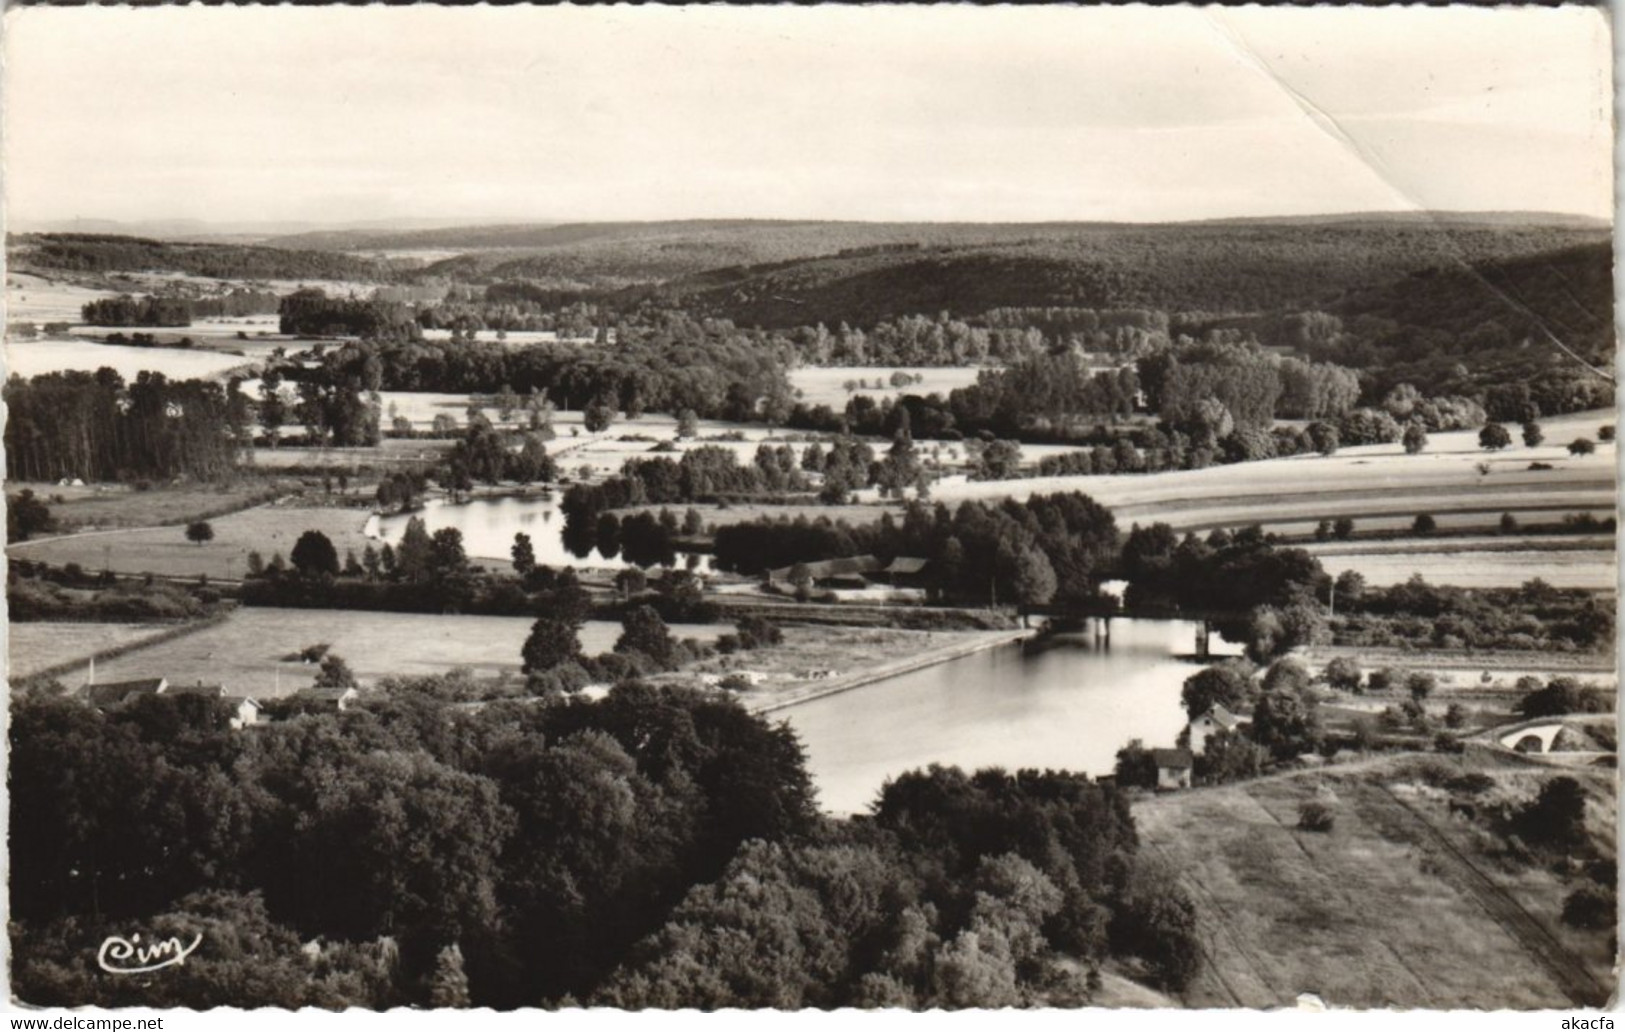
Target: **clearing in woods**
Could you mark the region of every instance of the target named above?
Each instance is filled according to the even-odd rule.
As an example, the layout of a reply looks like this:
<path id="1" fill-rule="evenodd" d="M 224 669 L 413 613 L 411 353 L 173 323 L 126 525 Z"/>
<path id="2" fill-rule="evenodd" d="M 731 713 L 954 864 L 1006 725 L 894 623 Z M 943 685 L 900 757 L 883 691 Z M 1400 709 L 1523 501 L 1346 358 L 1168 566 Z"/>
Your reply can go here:
<path id="1" fill-rule="evenodd" d="M 1560 922 L 1562 900 L 1585 876 L 1561 876 L 1548 864 L 1513 860 L 1483 814 L 1474 819 L 1452 814 L 1440 777 L 1479 769 L 1496 783 L 1480 800 L 1531 798 L 1543 779 L 1562 773 L 1579 777 L 1591 796 L 1586 818 L 1599 853 L 1613 857 L 1614 791 L 1606 772 L 1556 770 L 1503 762 L 1481 749 L 1461 759 L 1394 757 L 1343 770 L 1312 771 L 1159 797 L 1133 805 L 1144 848 L 1169 860 L 1196 901 L 1205 965 L 1184 998 L 1187 1007 L 1290 1007 L 1300 993 L 1313 993 L 1334 1007 L 1551 1008 L 1602 1004 L 1611 993 L 1613 957 L 1606 932 L 1579 931 Z M 1298 806 L 1312 799 L 1328 804 L 1337 818 L 1331 832 L 1298 830 Z"/>

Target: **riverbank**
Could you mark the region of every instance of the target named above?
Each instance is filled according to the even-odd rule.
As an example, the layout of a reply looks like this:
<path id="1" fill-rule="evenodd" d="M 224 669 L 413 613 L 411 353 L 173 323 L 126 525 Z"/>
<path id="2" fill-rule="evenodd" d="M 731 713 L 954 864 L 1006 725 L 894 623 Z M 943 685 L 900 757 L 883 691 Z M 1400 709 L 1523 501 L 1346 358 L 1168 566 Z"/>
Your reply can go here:
<path id="1" fill-rule="evenodd" d="M 765 692 L 759 697 L 746 696 L 741 700 L 747 709 L 758 714 L 774 713 L 818 699 L 854 690 L 874 683 L 1032 637 L 1038 632 L 1030 629 L 968 632 L 891 632 L 895 635 L 918 635 L 936 639 L 924 648 L 898 659 L 865 667 L 847 674 L 823 679 L 806 679 L 778 686 L 781 690 Z M 832 656 L 830 662 L 838 661 Z"/>

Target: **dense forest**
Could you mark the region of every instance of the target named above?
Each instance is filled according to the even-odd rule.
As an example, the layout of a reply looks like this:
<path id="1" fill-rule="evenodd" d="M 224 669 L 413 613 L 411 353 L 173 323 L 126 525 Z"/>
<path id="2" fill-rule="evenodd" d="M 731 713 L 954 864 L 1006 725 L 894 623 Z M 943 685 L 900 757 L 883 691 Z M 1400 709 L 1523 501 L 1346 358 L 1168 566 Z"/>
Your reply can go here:
<path id="1" fill-rule="evenodd" d="M 676 413 L 688 408 L 703 417 L 749 421 L 759 417 L 782 421 L 789 412 L 791 391 L 785 375 L 790 356 L 786 345 L 760 333 L 739 331 L 725 323 L 700 322 L 673 314 L 647 324 L 622 327 L 613 342 L 587 348 L 569 344 L 540 344 L 516 350 L 501 343 L 469 340 L 429 341 L 405 338 L 356 342 L 328 354 L 328 362 L 349 365 L 378 364 L 381 389 L 524 394 L 543 391 L 559 407 L 583 410 L 597 403 L 633 416 L 645 411 Z"/>
<path id="2" fill-rule="evenodd" d="M 200 380 L 170 381 L 161 374 L 143 371 L 129 383 L 109 368 L 94 373 L 78 372 L 53 373 L 25 381 L 14 375 L 3 388 L 8 417 L 4 433 L 7 479 L 38 481 L 68 477 L 105 481 L 185 475 L 205 480 L 226 476 L 235 466 L 237 449 L 248 440 L 251 413 L 248 399 L 232 385 Z"/>
<path id="3" fill-rule="evenodd" d="M 627 682 L 603 700 L 453 706 L 472 686 L 458 675 L 389 682 L 345 714 L 293 716 L 247 734 L 229 730 L 218 699 L 152 696 L 101 713 L 75 700 L 41 695 L 15 701 L 10 722 L 12 985 L 17 997 L 35 1005 L 320 1007 L 606 1005 L 623 1007 L 986 1006 L 1087 1003 L 1088 981 L 1062 963 L 1138 958 L 1152 981 L 1178 991 L 1199 966 L 1192 904 L 1167 874 L 1140 854 L 1126 801 L 1113 790 L 1065 773 L 933 770 L 903 775 L 885 786 L 871 816 L 846 822 L 819 817 L 799 742 L 784 724 L 773 728 L 727 699 Z M 152 936 L 203 933 L 209 945 L 160 980 L 109 977 L 95 968 L 95 945 L 135 922 Z"/>
<path id="4" fill-rule="evenodd" d="M 1358 223 L 1301 226 L 1219 224 L 1085 227 L 1068 236 L 983 246 L 874 250 L 751 267 L 719 269 L 669 282 L 651 295 L 696 312 L 729 318 L 740 324 L 779 328 L 822 322 L 867 325 L 909 314 L 947 310 L 969 317 L 1004 307 L 1071 306 L 1227 313 L 1317 308 L 1334 302 L 1353 289 L 1394 281 L 1420 269 L 1526 256 L 1575 244 L 1606 241 L 1606 230 L 1551 227 L 1434 227 L 1414 224 Z"/>

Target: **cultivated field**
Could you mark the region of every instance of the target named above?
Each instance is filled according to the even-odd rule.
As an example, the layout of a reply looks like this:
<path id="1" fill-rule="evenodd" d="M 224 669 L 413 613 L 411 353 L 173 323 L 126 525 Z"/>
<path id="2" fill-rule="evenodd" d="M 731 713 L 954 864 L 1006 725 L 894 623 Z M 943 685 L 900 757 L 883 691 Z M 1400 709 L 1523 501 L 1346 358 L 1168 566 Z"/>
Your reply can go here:
<path id="1" fill-rule="evenodd" d="M 42 324 L 48 322 L 78 323 L 82 315 L 82 306 L 91 301 L 114 296 L 113 292 L 92 289 L 27 273 L 11 272 L 6 275 L 6 321 Z"/>
<path id="2" fill-rule="evenodd" d="M 1357 570 L 1371 586 L 1386 586 L 1405 582 L 1418 573 L 1431 583 L 1473 588 L 1515 587 L 1537 577 L 1556 587 L 1611 591 L 1618 587 L 1618 556 L 1612 548 L 1565 549 L 1540 547 L 1551 543 L 1543 538 L 1525 539 L 1530 549 L 1514 550 L 1516 543 L 1502 539 L 1502 548 L 1476 550 L 1457 546 L 1456 541 L 1440 541 L 1428 549 L 1422 548 L 1350 554 L 1331 549 L 1316 553 L 1328 573 L 1335 576 L 1347 570 Z M 1612 546 L 1612 538 L 1605 538 L 1598 544 Z"/>
<path id="3" fill-rule="evenodd" d="M 1563 897 L 1578 883 L 1545 865 L 1512 860 L 1486 824 L 1449 814 L 1447 793 L 1418 776 L 1418 762 L 1440 764 L 1452 771 L 1482 769 L 1496 780 L 1486 798 L 1528 799 L 1549 772 L 1476 750 L 1463 760 L 1399 758 L 1364 764 L 1354 771 L 1307 773 L 1161 797 L 1134 804 L 1144 849 L 1168 859 L 1196 900 L 1207 965 L 1184 998 L 1188 1007 L 1291 1007 L 1299 994 L 1313 993 L 1332 1006 L 1486 1009 L 1562 1008 L 1604 1002 L 1613 983 L 1606 932 L 1580 932 L 1557 921 Z M 1615 797 L 1609 774 L 1581 772 L 1592 798 L 1587 815 L 1592 837 L 1603 854 L 1612 857 Z M 1336 814 L 1335 828 L 1323 834 L 1296 829 L 1299 803 L 1318 798 Z"/>
<path id="4" fill-rule="evenodd" d="M 99 682 L 161 676 L 179 684 L 196 682 L 223 683 L 230 692 L 264 698 L 310 686 L 317 666 L 283 658 L 309 646 L 324 643 L 345 659 L 364 686 L 390 675 L 427 675 L 465 666 L 481 677 L 520 676 L 521 649 L 534 621 L 530 618 L 242 607 L 222 624 L 97 665 Z M 580 633 L 584 652 L 590 655 L 610 650 L 621 630 L 619 623 L 592 621 Z M 712 641 L 725 627 L 673 625 L 673 635 Z M 63 678 L 64 683 L 77 684 L 83 675 Z"/>
<path id="5" fill-rule="evenodd" d="M 75 660 L 85 661 L 93 654 L 161 635 L 174 629 L 172 624 L 134 624 L 66 622 L 14 622 L 7 625 L 7 677 L 13 680 L 22 679 L 42 670 Z"/>
<path id="6" fill-rule="evenodd" d="M 7 485 L 8 493 L 30 488 L 48 506 L 61 531 L 145 527 L 186 522 L 200 515 L 251 504 L 279 488 L 290 489 L 293 485 L 244 478 L 233 484 L 165 487 L 142 491 L 121 484 L 98 484 L 64 487 L 53 483 L 14 482 Z"/>
<path id="7" fill-rule="evenodd" d="M 238 579 L 246 573 L 248 552 L 257 550 L 267 563 L 276 552 L 286 557 L 301 534 L 307 530 L 320 530 L 332 540 L 342 560 L 347 549 L 360 554 L 369 541 L 362 533 L 370 512 L 361 509 L 301 508 L 294 505 L 265 505 L 209 520 L 216 537 L 202 546 L 186 540 L 182 525 L 93 532 L 8 545 L 8 556 L 60 565 L 77 563 L 89 572 L 108 569 L 125 574 L 151 573 L 166 576 Z"/>
<path id="8" fill-rule="evenodd" d="M 857 394 L 868 395 L 876 400 L 908 394 L 926 396 L 935 393 L 945 396 L 953 390 L 973 383 L 981 371 L 980 367 L 882 367 L 860 366 L 804 366 L 792 370 L 789 378 L 800 399 L 810 405 L 825 404 L 838 411 L 842 410 L 850 399 Z M 921 382 L 895 387 L 890 384 L 890 377 L 895 370 L 924 378 Z M 869 385 L 848 392 L 845 385 L 861 381 Z"/>
<path id="9" fill-rule="evenodd" d="M 263 471 L 284 471 L 342 469 L 387 469 L 405 466 L 420 466 L 433 464 L 441 453 L 454 445 L 451 440 L 422 440 L 384 439 L 378 447 L 280 448 L 256 448 L 249 451 L 246 464 Z"/>

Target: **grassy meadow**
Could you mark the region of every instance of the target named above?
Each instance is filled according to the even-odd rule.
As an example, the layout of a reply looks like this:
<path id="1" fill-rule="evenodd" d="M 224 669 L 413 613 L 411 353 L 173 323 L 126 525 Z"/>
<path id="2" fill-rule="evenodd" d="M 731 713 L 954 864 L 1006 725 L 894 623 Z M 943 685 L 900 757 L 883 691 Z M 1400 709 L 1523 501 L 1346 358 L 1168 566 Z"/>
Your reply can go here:
<path id="1" fill-rule="evenodd" d="M 228 691 L 263 698 L 309 686 L 317 666 L 284 658 L 314 644 L 327 644 L 348 663 L 364 686 L 391 675 L 427 675 L 465 666 L 481 677 L 521 676 L 521 649 L 534 621 L 530 618 L 255 607 L 238 609 L 223 623 L 97 665 L 99 682 L 161 676 L 175 683 L 225 683 Z M 591 620 L 580 634 L 583 651 L 590 655 L 611 650 L 622 629 L 618 623 Z M 711 642 L 726 626 L 673 625 L 672 634 Z M 62 680 L 77 685 L 82 673 Z"/>
<path id="2" fill-rule="evenodd" d="M 1525 1009 L 1601 1003 L 1613 982 L 1606 933 L 1580 931 L 1561 924 L 1556 917 L 1573 880 L 1545 866 L 1515 860 L 1483 822 L 1449 814 L 1449 792 L 1434 785 L 1418 764 L 1436 764 L 1447 775 L 1478 769 L 1493 778 L 1493 787 L 1481 799 L 1527 799 L 1550 772 L 1475 751 L 1459 759 L 1386 758 L 1351 770 L 1306 773 L 1155 798 L 1133 806 L 1144 847 L 1171 863 L 1196 900 L 1207 964 L 1183 1000 L 1188 1007 L 1291 1007 L 1299 994 L 1314 994 L 1333 1007 L 1471 1009 L 1487 1005 Z M 1580 773 L 1593 799 L 1587 813 L 1591 836 L 1605 855 L 1613 855 L 1614 791 L 1607 773 Z M 1299 830 L 1298 806 L 1313 799 L 1331 807 L 1336 823 L 1329 833 Z"/>
<path id="3" fill-rule="evenodd" d="M 88 571 L 108 569 L 125 574 L 151 573 L 163 576 L 237 579 L 245 576 L 250 551 L 258 551 L 267 563 L 276 552 L 286 558 L 302 532 L 317 529 L 331 538 L 342 560 L 348 549 L 360 554 L 369 542 L 363 532 L 370 514 L 366 509 L 302 508 L 295 505 L 264 505 L 208 520 L 216 536 L 202 546 L 188 541 L 181 525 L 102 531 L 22 542 L 8 546 L 8 555 L 15 559 L 42 561 L 58 566 L 75 562 Z"/>

